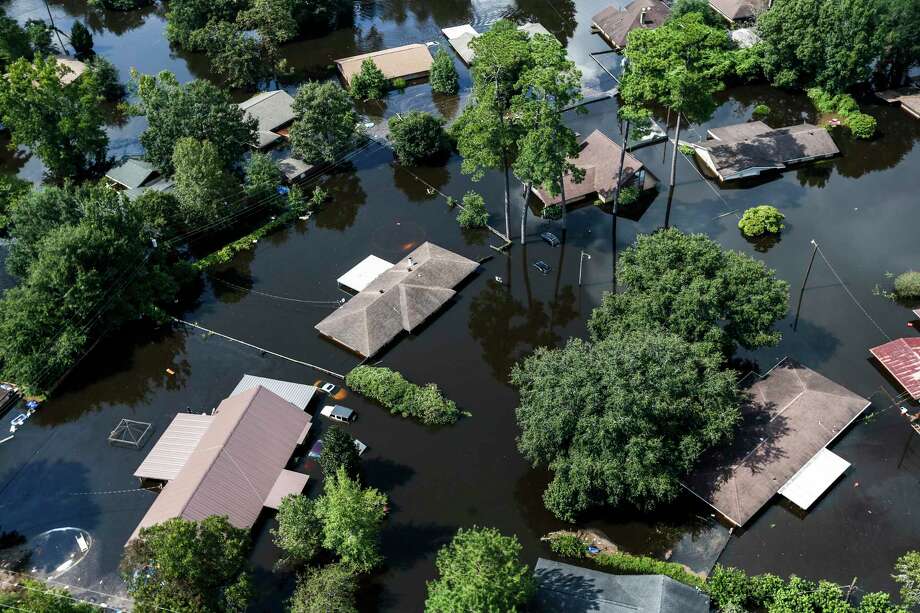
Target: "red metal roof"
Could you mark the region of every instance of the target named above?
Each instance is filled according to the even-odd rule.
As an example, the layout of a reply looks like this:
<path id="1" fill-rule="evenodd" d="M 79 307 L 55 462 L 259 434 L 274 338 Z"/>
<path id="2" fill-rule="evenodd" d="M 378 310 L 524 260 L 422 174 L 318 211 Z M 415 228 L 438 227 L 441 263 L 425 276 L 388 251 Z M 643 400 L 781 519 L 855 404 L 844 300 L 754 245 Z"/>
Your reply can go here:
<path id="1" fill-rule="evenodd" d="M 873 356 L 877 358 L 882 365 L 899 383 L 913 399 L 920 399 L 920 338 L 900 338 L 870 349 Z"/>

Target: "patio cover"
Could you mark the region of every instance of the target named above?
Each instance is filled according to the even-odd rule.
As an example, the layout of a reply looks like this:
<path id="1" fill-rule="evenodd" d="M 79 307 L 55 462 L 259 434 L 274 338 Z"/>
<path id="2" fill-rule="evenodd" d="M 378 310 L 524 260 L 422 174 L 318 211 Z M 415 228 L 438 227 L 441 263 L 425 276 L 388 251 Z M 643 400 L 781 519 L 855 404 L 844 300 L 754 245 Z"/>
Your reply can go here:
<path id="1" fill-rule="evenodd" d="M 708 504 L 737 526 L 744 525 L 804 466 L 854 421 L 871 404 L 868 400 L 789 358 L 785 358 L 765 375 L 750 374 L 740 382 L 747 387 L 747 399 L 741 407 L 742 421 L 731 444 L 713 448 L 703 455 L 696 470 L 681 483 L 684 487 Z"/>
<path id="2" fill-rule="evenodd" d="M 898 383 L 904 388 L 913 399 L 920 399 L 920 338 L 900 338 L 870 349 L 872 354 Z"/>
<path id="3" fill-rule="evenodd" d="M 261 386 L 271 391 L 302 410 L 306 409 L 317 390 L 315 386 L 245 374 L 229 396 Z"/>
<path id="4" fill-rule="evenodd" d="M 302 493 L 309 479 L 308 475 L 284 469 L 281 471 L 266 499 L 263 506 L 273 509 L 278 509 L 283 498 L 290 494 L 298 494 Z"/>
<path id="5" fill-rule="evenodd" d="M 134 473 L 135 477 L 167 481 L 175 479 L 188 460 L 212 422 L 212 415 L 179 413 L 174 418 L 160 438 Z"/>
<path id="6" fill-rule="evenodd" d="M 813 505 L 815 501 L 841 477 L 850 465 L 850 463 L 825 448 L 821 450 L 810 460 L 788 481 L 777 492 L 802 509 L 807 510 Z"/>
<path id="7" fill-rule="evenodd" d="M 337 283 L 341 286 L 355 292 L 359 292 L 363 290 L 380 275 L 391 268 L 393 264 L 374 255 L 369 255 L 355 266 L 337 279 Z"/>

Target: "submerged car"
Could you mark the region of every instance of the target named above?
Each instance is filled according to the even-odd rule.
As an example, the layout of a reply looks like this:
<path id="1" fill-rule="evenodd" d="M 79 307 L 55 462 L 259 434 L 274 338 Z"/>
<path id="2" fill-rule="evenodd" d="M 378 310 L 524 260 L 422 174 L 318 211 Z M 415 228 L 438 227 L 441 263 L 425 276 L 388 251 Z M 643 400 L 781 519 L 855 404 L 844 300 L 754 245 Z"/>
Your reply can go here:
<path id="1" fill-rule="evenodd" d="M 540 238 L 541 238 L 551 246 L 555 247 L 559 245 L 560 241 L 558 237 L 554 234 L 550 232 L 544 232 L 540 234 Z"/>
<path id="2" fill-rule="evenodd" d="M 352 409 L 339 405 L 326 405 L 321 411 L 321 415 L 336 421 L 347 423 L 354 421 L 356 414 Z"/>
<path id="3" fill-rule="evenodd" d="M 551 267 L 545 262 L 541 260 L 539 260 L 532 265 L 543 274 L 547 274 L 551 271 Z"/>

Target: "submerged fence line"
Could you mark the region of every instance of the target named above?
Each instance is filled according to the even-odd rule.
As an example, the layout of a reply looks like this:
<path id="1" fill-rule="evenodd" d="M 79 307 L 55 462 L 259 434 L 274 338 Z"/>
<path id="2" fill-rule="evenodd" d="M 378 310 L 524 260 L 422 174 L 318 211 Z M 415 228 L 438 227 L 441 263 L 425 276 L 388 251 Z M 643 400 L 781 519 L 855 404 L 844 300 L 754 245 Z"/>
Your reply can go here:
<path id="1" fill-rule="evenodd" d="M 220 337 L 257 350 L 264 353 L 295 363 L 314 369 L 344 381 L 345 376 L 325 368 L 288 356 L 275 352 L 213 330 L 195 323 L 190 322 L 174 317 L 170 317 L 174 321 L 189 326 Z"/>

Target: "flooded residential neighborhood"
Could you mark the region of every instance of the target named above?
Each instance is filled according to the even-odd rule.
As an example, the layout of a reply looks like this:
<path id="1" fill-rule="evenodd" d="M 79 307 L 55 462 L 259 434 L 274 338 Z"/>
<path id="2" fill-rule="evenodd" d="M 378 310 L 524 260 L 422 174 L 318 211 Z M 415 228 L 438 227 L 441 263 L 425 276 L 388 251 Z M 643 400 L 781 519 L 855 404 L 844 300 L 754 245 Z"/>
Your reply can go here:
<path id="1" fill-rule="evenodd" d="M 106 610 L 140 609 L 120 567 L 127 546 L 155 502 L 187 480 L 187 501 L 161 502 L 164 517 L 185 517 L 198 504 L 248 514 L 252 597 L 246 611 L 286 610 L 306 565 L 289 564 L 278 539 L 280 511 L 226 490 L 201 503 L 204 489 L 261 487 L 253 473 L 274 488 L 284 474 L 295 474 L 290 493 L 318 500 L 330 478 L 310 449 L 328 431 L 340 428 L 367 447 L 360 455 L 360 484 L 385 494 L 385 516 L 379 524 L 379 564 L 356 574 L 355 607 L 360 611 L 511 610 L 437 605 L 433 584 L 444 571 L 435 562 L 461 529 L 490 527 L 519 541 L 519 562 L 536 571 L 536 595 L 550 589 L 540 572 L 549 559 L 630 576 L 664 572 L 622 571 L 561 554 L 546 537 L 554 532 L 600 535 L 616 552 L 678 564 L 699 579 L 723 567 L 841 585 L 853 610 L 864 595 L 883 591 L 910 610 L 893 576 L 899 557 L 920 547 L 920 432 L 910 418 L 920 407 L 907 385 L 920 371 L 920 299 L 895 296 L 893 277 L 920 268 L 917 224 L 920 201 L 920 119 L 862 87 L 853 89 L 860 111 L 876 120 L 874 137 L 862 140 L 815 105 L 802 88 L 730 81 L 714 95 L 715 110 L 700 121 L 685 114 L 671 166 L 677 114 L 665 104 L 646 105 L 660 135 L 627 147 L 630 167 L 647 185 L 632 203 L 611 204 L 623 190 L 615 177 L 625 126 L 619 89 L 627 63 L 591 22 L 610 0 L 362 0 L 353 4 L 353 19 L 323 34 L 296 37 L 277 48 L 290 71 L 229 92 L 235 105 L 263 91 L 283 90 L 293 97 L 308 79 L 345 87 L 340 59 L 419 43 L 421 54 L 448 53 L 458 74 L 457 94 L 434 94 L 428 79 L 413 75 L 381 98 L 353 103 L 367 138 L 333 163 L 317 164 L 288 185 L 324 191 L 324 204 L 262 235 L 248 235 L 283 213 L 248 204 L 249 212 L 214 232 L 184 231 L 167 241 L 185 262 L 200 262 L 241 236 L 248 243 L 207 266 L 152 320 L 139 315 L 98 333 L 52 389 L 24 395 L 3 417 L 0 447 L 0 530 L 16 541 L 0 551 L 9 582 L 28 575 Z M 665 227 L 710 238 L 719 248 L 747 255 L 788 285 L 788 306 L 771 326 L 782 338 L 751 347 L 731 343 L 721 367 L 733 369 L 740 387 L 759 379 L 758 429 L 735 433 L 731 457 L 711 458 L 721 472 L 702 482 L 687 471 L 670 499 L 656 504 L 591 504 L 570 519 L 553 512 L 546 498 L 558 466 L 522 455 L 520 364 L 539 348 L 563 348 L 572 337 L 600 345 L 591 317 L 614 287 L 614 267 L 645 236 L 662 236 Z M 476 177 L 465 166 L 462 143 L 434 161 L 408 165 L 394 154 L 388 121 L 417 110 L 443 117 L 449 131 L 480 94 L 471 68 L 442 29 L 469 25 L 479 37 L 502 20 L 543 26 L 580 73 L 582 100 L 562 111 L 561 122 L 581 144 L 590 136 L 611 143 L 585 177 L 598 185 L 556 220 L 532 183 L 510 176 L 510 234 L 505 241 L 505 174 L 497 168 Z M 157 3 L 123 11 L 85 0 L 10 0 L 1 7 L 15 22 L 50 18 L 62 33 L 81 21 L 92 34 L 94 52 L 113 63 L 121 82 L 170 70 L 180 85 L 202 78 L 223 84 L 209 56 L 173 45 L 166 38 L 168 4 Z M 260 412 L 229 426 L 209 463 L 246 463 L 255 468 L 216 484 L 190 468 L 221 418 L 228 421 L 235 389 L 245 374 L 314 387 L 303 415 Z M 459 411 L 456 423 L 425 422 L 409 412 L 400 415 L 349 382 L 358 367 L 384 367 L 421 386 L 431 382 Z M 148 119 L 117 102 L 105 102 L 107 153 L 113 164 L 144 155 Z M 135 473 L 179 415 L 211 419 L 192 442 L 179 442 L 181 461 L 167 479 L 139 478 Z M 25 180 L 36 191 L 69 182 L 52 176 L 42 157 L 0 132 L 0 174 Z M 823 453 L 841 460 L 840 471 L 815 475 L 805 510 L 780 488 Z M 549 386 L 561 423 L 588 395 L 560 357 L 558 381 Z M 749 238 L 738 227 L 747 208 L 770 204 L 784 215 L 782 231 Z M 463 228 L 456 222 L 470 190 L 481 195 L 489 215 L 488 227 Z M 342 277 L 371 255 L 383 261 L 382 272 L 343 287 Z M 904 337 L 905 341 L 900 372 L 869 351 Z M 272 127 L 282 134 L 266 151 L 274 161 L 297 157 L 287 128 Z M 793 363 L 802 389 L 762 392 Z M 602 418 L 579 435 L 582 444 L 603 446 L 609 422 Z M 341 424 L 320 413 L 326 405 L 348 407 L 358 418 Z M 247 426 L 278 455 L 269 461 L 244 437 Z M 310 566 L 348 558 L 325 543 Z M 743 469 L 729 494 L 712 485 Z M 2 273 L 6 291 L 23 283 L 23 274 Z M 814 127 L 815 141 L 795 140 L 803 123 Z M 137 85 L 129 85 L 125 102 L 139 104 Z M 742 407 L 734 424 L 747 429 L 749 416 Z M 17 248 L 15 238 L 5 241 L 4 258 Z M 553 610 L 594 610 L 557 603 Z M 814 397 L 813 404 L 796 405 L 803 393 Z M 741 124 L 745 133 L 719 131 Z"/>

